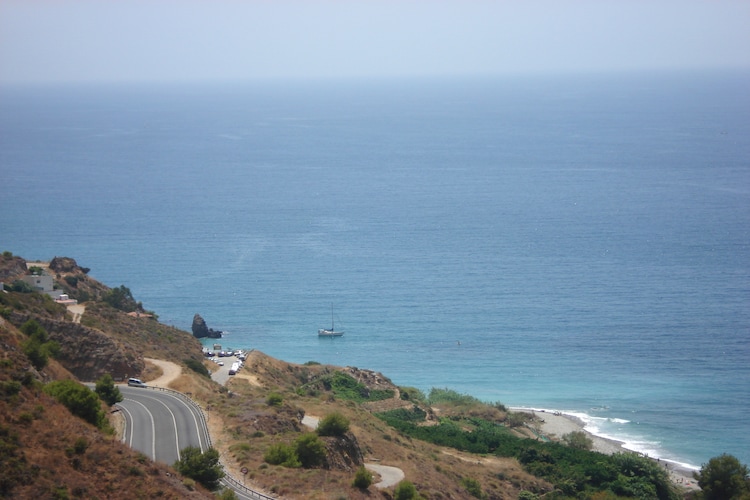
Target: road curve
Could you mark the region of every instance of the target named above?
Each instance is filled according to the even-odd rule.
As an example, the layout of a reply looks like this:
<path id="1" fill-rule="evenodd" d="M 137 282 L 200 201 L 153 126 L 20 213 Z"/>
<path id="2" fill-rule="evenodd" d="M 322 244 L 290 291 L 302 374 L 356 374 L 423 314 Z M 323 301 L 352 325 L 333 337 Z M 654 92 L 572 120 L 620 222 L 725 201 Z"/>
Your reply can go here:
<path id="1" fill-rule="evenodd" d="M 124 398 L 122 402 L 117 404 L 125 418 L 125 429 L 122 441 L 151 459 L 171 465 L 180 458 L 179 451 L 188 446 L 194 446 L 206 451 L 211 445 L 208 429 L 202 410 L 190 399 L 175 391 L 155 387 L 139 388 L 121 385 L 119 388 Z M 232 489 L 240 500 L 269 500 L 273 498 L 245 487 L 229 475 L 220 481 L 226 487 Z"/>
<path id="2" fill-rule="evenodd" d="M 120 390 L 124 398 L 118 405 L 124 415 L 126 423 L 123 442 L 140 451 L 153 460 L 171 465 L 180 458 L 179 451 L 189 446 L 199 447 L 203 452 L 210 447 L 208 433 L 201 410 L 193 403 L 174 391 L 163 391 L 156 389 L 121 386 Z"/>
<path id="3" fill-rule="evenodd" d="M 380 475 L 381 481 L 373 485 L 377 488 L 382 489 L 387 488 L 397 484 L 405 478 L 405 474 L 400 468 L 370 463 L 365 463 L 365 468 Z"/>

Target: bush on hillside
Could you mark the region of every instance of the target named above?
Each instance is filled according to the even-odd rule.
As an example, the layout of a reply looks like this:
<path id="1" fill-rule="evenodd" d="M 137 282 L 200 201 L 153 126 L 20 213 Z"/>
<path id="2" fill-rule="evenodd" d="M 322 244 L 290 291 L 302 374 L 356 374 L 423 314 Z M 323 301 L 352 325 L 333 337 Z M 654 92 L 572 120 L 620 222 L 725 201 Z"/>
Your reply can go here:
<path id="1" fill-rule="evenodd" d="M 567 497 L 587 497 L 595 492 L 626 497 L 651 498 L 665 500 L 678 498 L 664 469 L 647 458 L 631 453 L 617 454 L 610 456 L 553 442 L 545 443 L 515 436 L 505 427 L 494 422 L 472 417 L 441 418 L 439 425 L 421 426 L 415 414 L 402 410 L 375 414 L 406 436 L 436 444 L 476 453 L 492 453 L 498 456 L 517 458 L 527 472 L 551 482 Z"/>
<path id="2" fill-rule="evenodd" d="M 418 493 L 414 484 L 407 480 L 402 480 L 397 486 L 394 492 L 394 500 L 418 500 L 420 497 Z"/>
<path id="3" fill-rule="evenodd" d="M 392 398 L 395 391 L 389 390 L 370 389 L 366 386 L 347 374 L 337 371 L 322 378 L 321 381 L 324 389 L 332 392 L 338 398 L 353 401 L 360 403 L 370 401 L 378 401 Z"/>
<path id="4" fill-rule="evenodd" d="M 49 340 L 46 330 L 34 319 L 30 319 L 21 326 L 20 330 L 29 337 L 22 344 L 23 351 L 37 370 L 43 369 L 47 364 L 50 356 L 55 357 L 59 352 L 59 346 L 56 341 Z"/>
<path id="5" fill-rule="evenodd" d="M 34 292 L 34 288 L 25 281 L 21 280 L 15 280 L 10 286 L 10 290 L 14 292 L 21 293 L 30 293 Z"/>
<path id="6" fill-rule="evenodd" d="M 106 374 L 96 381 L 95 391 L 99 398 L 109 406 L 111 406 L 122 401 L 123 400 L 123 396 L 118 387 L 115 386 L 113 378 L 110 374 Z"/>
<path id="7" fill-rule="evenodd" d="M 317 428 L 317 433 L 321 436 L 343 436 L 349 429 L 350 421 L 340 413 L 334 412 L 321 419 Z"/>
<path id="8" fill-rule="evenodd" d="M 198 482 L 208 489 L 213 490 L 219 486 L 219 480 L 223 478 L 225 474 L 219 460 L 219 453 L 215 448 L 210 448 L 203 453 L 199 447 L 190 446 L 180 451 L 180 460 L 174 463 L 174 468 L 181 474 Z"/>
<path id="9" fill-rule="evenodd" d="M 326 457 L 326 446 L 316 433 L 309 432 L 304 434 L 295 440 L 294 446 L 297 457 L 303 468 L 312 468 L 321 466 L 324 462 Z"/>
<path id="10" fill-rule="evenodd" d="M 280 465 L 291 468 L 297 468 L 302 466 L 297 456 L 295 449 L 284 443 L 277 443 L 270 446 L 264 455 L 264 461 L 269 464 L 274 465 Z"/>
<path id="11" fill-rule="evenodd" d="M 122 285 L 119 287 L 110 289 L 102 296 L 101 300 L 116 309 L 126 312 L 132 312 L 141 309 L 141 305 L 135 301 L 129 288 Z"/>
<path id="12" fill-rule="evenodd" d="M 360 466 L 356 473 L 352 484 L 353 486 L 362 490 L 366 490 L 373 482 L 373 478 L 371 473 L 364 466 Z"/>
<path id="13" fill-rule="evenodd" d="M 61 380 L 48 383 L 44 388 L 44 391 L 56 399 L 70 410 L 73 414 L 102 429 L 106 423 L 106 417 L 101 405 L 99 398 L 96 394 L 85 386 L 73 380 Z"/>
<path id="14" fill-rule="evenodd" d="M 195 372 L 205 377 L 210 378 L 210 373 L 206 367 L 201 362 L 194 359 L 189 358 L 184 360 L 185 365 L 190 369 Z"/>
<path id="15" fill-rule="evenodd" d="M 486 498 L 482 491 L 481 484 L 475 479 L 466 477 L 461 480 L 461 483 L 466 489 L 469 494 L 476 498 L 482 499 Z"/>
<path id="16" fill-rule="evenodd" d="M 735 456 L 724 454 L 717 457 L 711 458 L 708 463 L 704 464 L 699 472 L 695 474 L 695 478 L 702 490 L 705 500 L 734 499 L 741 499 L 750 498 L 750 480 L 748 476 L 748 467 L 740 462 Z"/>
<path id="17" fill-rule="evenodd" d="M 283 401 L 283 397 L 279 394 L 275 392 L 271 392 L 268 396 L 266 400 L 266 403 L 268 406 L 277 407 L 281 406 Z"/>
<path id="18" fill-rule="evenodd" d="M 586 450 L 592 449 L 593 443 L 592 439 L 588 437 L 586 433 L 582 431 L 574 431 L 563 436 L 562 439 L 565 444 L 571 447 Z"/>

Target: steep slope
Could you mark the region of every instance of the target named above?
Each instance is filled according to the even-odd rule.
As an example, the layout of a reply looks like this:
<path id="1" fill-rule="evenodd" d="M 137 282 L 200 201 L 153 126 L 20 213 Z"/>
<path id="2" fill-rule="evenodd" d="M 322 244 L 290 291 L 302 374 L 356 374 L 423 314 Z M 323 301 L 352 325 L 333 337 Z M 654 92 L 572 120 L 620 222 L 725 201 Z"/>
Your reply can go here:
<path id="1" fill-rule="evenodd" d="M 0 438 L 0 496 L 11 498 L 122 498 L 122 491 L 127 491 L 130 498 L 213 498 L 206 491 L 186 488 L 180 478 L 166 465 L 154 463 L 124 445 L 112 435 L 108 435 L 77 417 L 42 390 L 43 382 L 74 377 L 53 360 L 42 370 L 36 370 L 23 352 L 21 345 L 25 336 L 4 319 L 0 318 Z"/>

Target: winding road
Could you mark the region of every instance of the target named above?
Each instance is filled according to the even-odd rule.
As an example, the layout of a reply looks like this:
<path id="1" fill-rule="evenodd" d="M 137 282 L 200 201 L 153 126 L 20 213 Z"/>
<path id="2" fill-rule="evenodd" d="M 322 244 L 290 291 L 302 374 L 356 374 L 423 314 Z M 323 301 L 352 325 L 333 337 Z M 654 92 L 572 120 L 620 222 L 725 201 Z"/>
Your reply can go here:
<path id="1" fill-rule="evenodd" d="M 203 452 L 210 447 L 208 432 L 201 410 L 194 404 L 174 391 L 163 391 L 156 389 L 121 386 L 120 390 L 124 398 L 122 402 L 118 404 L 126 422 L 123 442 L 147 455 L 150 459 L 171 465 L 180 458 L 180 450 L 190 446 L 199 447 Z"/>
<path id="2" fill-rule="evenodd" d="M 117 404 L 125 419 L 125 428 L 123 434 L 123 442 L 143 453 L 152 460 L 172 465 L 180 458 L 180 450 L 190 446 L 199 447 L 203 452 L 212 447 L 206 421 L 201 409 L 191 400 L 178 392 L 153 386 L 142 388 L 120 385 L 119 389 L 123 396 L 123 401 Z M 228 474 L 221 482 L 225 487 L 232 489 L 240 500 L 268 500 L 272 498 L 244 486 Z"/>

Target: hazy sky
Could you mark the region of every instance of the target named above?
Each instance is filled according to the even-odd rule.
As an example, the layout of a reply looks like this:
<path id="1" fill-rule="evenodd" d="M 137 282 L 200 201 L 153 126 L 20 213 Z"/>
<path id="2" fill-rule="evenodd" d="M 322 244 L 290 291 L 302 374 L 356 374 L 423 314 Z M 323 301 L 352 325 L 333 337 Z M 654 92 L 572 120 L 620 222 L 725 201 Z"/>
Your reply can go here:
<path id="1" fill-rule="evenodd" d="M 308 0 L 304 1 L 266 0 L 127 0 L 0 0 L 0 82 L 213 80 L 275 78 L 375 77 L 589 71 L 645 69 L 750 67 L 750 0 L 548 0 L 514 1 L 434 0 Z"/>

